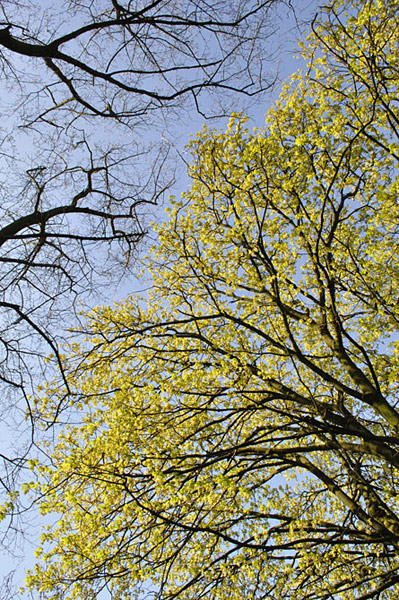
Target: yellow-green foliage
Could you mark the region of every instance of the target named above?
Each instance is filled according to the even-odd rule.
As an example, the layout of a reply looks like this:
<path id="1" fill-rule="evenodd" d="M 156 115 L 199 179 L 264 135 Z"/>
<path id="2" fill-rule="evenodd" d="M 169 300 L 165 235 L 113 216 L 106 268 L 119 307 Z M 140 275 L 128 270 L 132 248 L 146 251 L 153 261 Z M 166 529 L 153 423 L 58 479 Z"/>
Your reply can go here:
<path id="1" fill-rule="evenodd" d="M 42 560 L 27 579 L 39 598 L 88 600 L 107 587 L 113 600 L 151 597 L 184 600 L 336 599 L 397 598 L 399 590 L 399 477 L 399 414 L 397 410 L 399 355 L 399 273 L 398 269 L 399 213 L 397 168 L 399 119 L 399 12 L 396 0 L 335 2 L 324 12 L 304 48 L 309 70 L 295 74 L 268 115 L 264 130 L 247 131 L 245 119 L 235 114 L 226 133 L 204 128 L 192 142 L 191 188 L 171 209 L 167 223 L 158 228 L 159 241 L 145 263 L 154 285 L 146 298 L 131 298 L 117 305 L 95 309 L 88 318 L 88 348 L 73 347 L 69 363 L 72 415 L 81 424 L 66 426 L 51 454 L 51 463 L 38 468 L 42 512 L 58 512 L 59 522 L 43 534 Z M 44 418 L 51 418 L 60 399 L 55 385 L 38 404 Z"/>

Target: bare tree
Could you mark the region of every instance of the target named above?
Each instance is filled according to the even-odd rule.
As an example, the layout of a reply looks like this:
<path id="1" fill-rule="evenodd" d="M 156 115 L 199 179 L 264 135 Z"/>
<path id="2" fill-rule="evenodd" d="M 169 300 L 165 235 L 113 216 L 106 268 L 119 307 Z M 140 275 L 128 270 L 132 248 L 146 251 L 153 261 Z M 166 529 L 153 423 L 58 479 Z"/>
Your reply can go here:
<path id="1" fill-rule="evenodd" d="M 119 3 L 114 0 L 103 0 L 98 2 L 66 2 L 45 8 L 29 3 L 30 10 L 18 2 L 2 3 L 3 20 L 0 32 L 1 58 L 5 72 L 20 78 L 20 74 L 14 63 L 15 55 L 24 57 L 39 70 L 40 83 L 34 92 L 40 97 L 38 110 L 32 111 L 30 104 L 26 116 L 27 124 L 48 122 L 61 128 L 82 117 L 101 117 L 129 123 L 144 119 L 147 124 L 150 113 L 181 105 L 181 99 L 189 95 L 198 110 L 203 111 L 201 100 L 206 90 L 222 91 L 226 107 L 226 92 L 240 92 L 250 97 L 271 84 L 262 73 L 264 37 L 272 32 L 268 10 L 275 1 L 255 2 L 251 0 L 219 1 L 211 3 L 200 0 L 160 0 Z"/>
<path id="2" fill-rule="evenodd" d="M 275 1 L 221 0 L 210 4 L 202 0 L 151 0 L 120 3 L 114 0 L 78 1 L 59 3 L 6 1 L 1 3 L 0 53 L 3 93 L 0 193 L 1 200 L 0 257 L 0 373 L 3 419 L 13 406 L 30 414 L 30 396 L 35 386 L 55 364 L 63 371 L 58 342 L 76 321 L 76 315 L 89 294 L 121 276 L 124 268 L 129 268 L 139 242 L 145 236 L 147 216 L 174 180 L 167 155 L 151 127 L 195 110 L 203 114 L 227 114 L 238 91 L 245 96 L 252 96 L 272 84 L 263 74 L 265 39 L 272 31 L 270 10 Z M 21 467 L 24 457 L 3 451 L 5 466 L 3 484 L 9 491 L 15 466 Z M 208 92 L 212 92 L 217 100 L 211 105 Z M 29 422 L 29 431 L 33 436 L 34 422 Z M 51 352 L 51 360 L 43 360 Z"/>

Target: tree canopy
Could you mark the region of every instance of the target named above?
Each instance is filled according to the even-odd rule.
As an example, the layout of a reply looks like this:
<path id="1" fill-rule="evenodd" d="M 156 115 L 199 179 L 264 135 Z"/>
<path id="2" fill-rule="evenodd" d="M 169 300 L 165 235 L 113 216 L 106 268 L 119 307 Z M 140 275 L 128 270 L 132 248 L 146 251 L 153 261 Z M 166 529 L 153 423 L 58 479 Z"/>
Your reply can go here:
<path id="1" fill-rule="evenodd" d="M 399 369 L 398 246 L 398 132 L 399 19 L 396 0 L 334 2 L 321 13 L 303 50 L 309 69 L 295 74 L 268 115 L 264 129 L 247 131 L 244 117 L 234 115 L 226 132 L 204 128 L 192 142 L 191 186 L 181 199 L 173 201 L 167 222 L 157 228 L 158 242 L 144 265 L 144 278 L 150 271 L 150 292 L 108 307 L 97 307 L 88 317 L 85 342 L 69 347 L 69 366 L 71 422 L 63 427 L 56 446 L 48 445 L 49 464 L 37 465 L 38 478 L 29 491 L 39 495 L 42 513 L 58 513 L 59 520 L 43 534 L 42 560 L 27 580 L 41 597 L 56 600 L 92 598 L 107 589 L 114 600 L 133 598 L 239 600 L 395 599 L 399 588 L 399 440 L 398 379 Z M 56 384 L 48 386 L 36 407 L 45 423 L 63 397 Z"/>

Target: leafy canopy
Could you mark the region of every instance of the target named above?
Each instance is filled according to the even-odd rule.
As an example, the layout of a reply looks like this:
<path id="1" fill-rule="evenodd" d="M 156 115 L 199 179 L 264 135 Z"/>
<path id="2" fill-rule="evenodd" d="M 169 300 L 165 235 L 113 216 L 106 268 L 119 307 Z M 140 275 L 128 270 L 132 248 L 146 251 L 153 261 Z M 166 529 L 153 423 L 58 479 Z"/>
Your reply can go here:
<path id="1" fill-rule="evenodd" d="M 51 455 L 51 465 L 39 467 L 38 487 L 42 511 L 59 513 L 58 523 L 44 534 L 43 562 L 29 576 L 27 584 L 51 600 L 93 598 L 106 587 L 114 600 L 138 598 L 237 600 L 397 598 L 399 586 L 399 436 L 398 387 L 399 357 L 398 252 L 399 248 L 398 159 L 398 83 L 399 21 L 396 0 L 334 3 L 325 10 L 303 50 L 310 68 L 294 76 L 268 114 L 264 130 L 246 131 L 245 120 L 235 115 L 225 133 L 204 128 L 192 142 L 191 189 L 172 207 L 167 223 L 158 228 L 159 242 L 146 263 L 153 285 L 146 298 L 133 297 L 117 305 L 95 309 L 89 317 L 86 345 L 72 347 L 69 363 L 74 418 L 82 423 L 65 426 Z M 49 388 L 40 406 L 44 420 L 61 401 L 55 386 Z"/>

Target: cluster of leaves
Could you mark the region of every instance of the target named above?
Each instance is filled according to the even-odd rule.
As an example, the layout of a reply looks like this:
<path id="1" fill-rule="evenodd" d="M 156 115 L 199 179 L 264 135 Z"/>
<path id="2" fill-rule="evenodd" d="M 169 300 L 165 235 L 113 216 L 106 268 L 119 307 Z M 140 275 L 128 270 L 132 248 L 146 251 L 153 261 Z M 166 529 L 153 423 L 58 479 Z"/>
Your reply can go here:
<path id="1" fill-rule="evenodd" d="M 56 600 L 92 598 L 106 588 L 115 600 L 151 597 L 162 599 L 343 599 L 396 598 L 399 587 L 399 454 L 399 414 L 397 407 L 399 364 L 398 252 L 399 224 L 397 162 L 399 154 L 398 133 L 399 19 L 396 0 L 334 2 L 321 16 L 304 49 L 310 70 L 295 75 L 267 116 L 266 128 L 249 133 L 238 115 L 224 134 L 205 128 L 192 143 L 191 189 L 171 208 L 168 223 L 158 228 L 159 242 L 147 261 L 153 284 L 147 298 L 133 297 L 117 305 L 95 309 L 89 317 L 86 346 L 72 346 L 69 367 L 72 412 L 82 423 L 65 426 L 51 455 L 51 465 L 39 466 L 37 487 L 43 513 L 58 512 L 60 520 L 43 535 L 43 560 L 29 576 L 28 583 L 41 597 Z M 49 388 L 40 406 L 43 419 L 50 419 L 61 395 L 56 386 Z"/>

